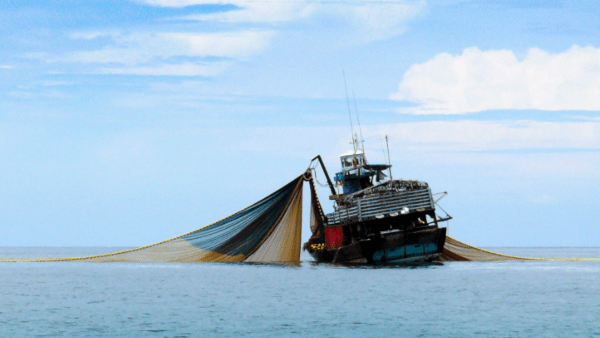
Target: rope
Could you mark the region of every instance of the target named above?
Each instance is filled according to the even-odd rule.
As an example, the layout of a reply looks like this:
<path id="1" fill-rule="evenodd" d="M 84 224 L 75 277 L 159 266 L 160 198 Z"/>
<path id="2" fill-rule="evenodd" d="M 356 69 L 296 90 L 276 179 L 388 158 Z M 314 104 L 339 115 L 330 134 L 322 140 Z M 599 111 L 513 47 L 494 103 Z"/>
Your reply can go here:
<path id="1" fill-rule="evenodd" d="M 313 172 L 313 176 L 318 184 L 322 187 L 329 187 L 329 184 L 323 184 L 318 181 L 317 175 L 317 171 L 316 168 L 319 164 L 318 160 L 315 165 L 312 167 L 310 167 L 311 171 Z"/>

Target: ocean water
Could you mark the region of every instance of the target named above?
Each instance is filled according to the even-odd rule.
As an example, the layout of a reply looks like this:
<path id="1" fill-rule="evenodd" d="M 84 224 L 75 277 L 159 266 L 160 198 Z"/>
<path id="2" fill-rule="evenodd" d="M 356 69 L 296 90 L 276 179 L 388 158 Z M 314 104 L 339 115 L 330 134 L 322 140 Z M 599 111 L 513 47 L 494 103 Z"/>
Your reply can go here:
<path id="1" fill-rule="evenodd" d="M 346 266 L 313 263 L 310 258 L 303 257 L 301 264 L 291 265 L 201 263 L 197 264 L 65 263 L 0 263 L 0 337 L 287 337 L 291 336 L 306 337 L 600 337 L 600 262 L 454 262 L 428 265 Z M 496 252 L 532 257 L 600 257 L 600 248 L 490 248 Z M 0 248 L 0 256 L 75 256 L 111 252 L 124 248 Z"/>

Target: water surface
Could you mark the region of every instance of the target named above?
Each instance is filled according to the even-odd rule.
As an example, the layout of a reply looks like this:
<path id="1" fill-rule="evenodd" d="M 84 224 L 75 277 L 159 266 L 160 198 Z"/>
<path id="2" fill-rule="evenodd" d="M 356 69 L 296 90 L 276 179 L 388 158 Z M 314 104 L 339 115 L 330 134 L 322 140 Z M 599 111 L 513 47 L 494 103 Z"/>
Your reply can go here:
<path id="1" fill-rule="evenodd" d="M 600 262 L 457 262 L 417 266 L 341 266 L 315 263 L 305 257 L 300 264 L 291 266 L 279 265 L 208 263 L 190 264 L 89 263 L 73 262 L 31 263 L 0 263 L 0 336 L 131 337 L 255 337 L 278 336 L 321 337 L 535 337 L 600 337 Z M 600 257 L 600 248 L 490 248 L 501 253 L 533 257 Z M 0 256 L 78 256 L 110 252 L 127 248 L 0 248 Z"/>

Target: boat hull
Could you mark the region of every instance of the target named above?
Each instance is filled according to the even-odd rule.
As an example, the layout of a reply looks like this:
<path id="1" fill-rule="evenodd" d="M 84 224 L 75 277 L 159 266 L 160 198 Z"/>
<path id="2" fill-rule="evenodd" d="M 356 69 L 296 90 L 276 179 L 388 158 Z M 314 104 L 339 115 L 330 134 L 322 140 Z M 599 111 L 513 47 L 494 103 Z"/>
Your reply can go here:
<path id="1" fill-rule="evenodd" d="M 378 236 L 374 236 L 334 249 L 312 250 L 309 252 L 314 259 L 319 262 L 342 263 L 374 263 L 397 262 L 420 262 L 437 260 L 443 251 L 446 237 L 446 228 L 430 227 L 426 227 L 420 229 L 383 232 Z"/>

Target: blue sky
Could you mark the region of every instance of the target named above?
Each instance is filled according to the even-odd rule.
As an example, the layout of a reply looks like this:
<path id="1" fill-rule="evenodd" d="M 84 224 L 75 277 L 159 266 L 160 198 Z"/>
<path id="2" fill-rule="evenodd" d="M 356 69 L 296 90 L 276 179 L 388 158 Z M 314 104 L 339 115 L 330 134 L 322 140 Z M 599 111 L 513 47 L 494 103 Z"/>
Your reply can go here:
<path id="1" fill-rule="evenodd" d="M 349 150 L 350 132 L 342 74 L 345 70 L 350 96 L 355 95 L 369 160 L 382 163 L 381 136 L 389 135 L 394 177 L 428 181 L 434 192 L 449 191 L 441 206 L 454 216 L 448 228 L 452 236 L 477 246 L 600 246 L 599 207 L 600 169 L 600 5 L 592 1 L 368 1 L 138 0 L 134 1 L 3 1 L 0 7 L 0 188 L 0 246 L 144 245 L 182 234 L 228 215 L 271 193 L 304 171 L 315 154 L 322 154 L 331 173 L 338 169 L 338 155 Z M 325 187 L 319 190 L 326 210 L 330 210 Z"/>

